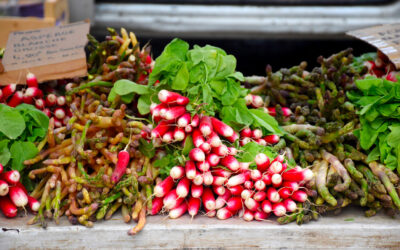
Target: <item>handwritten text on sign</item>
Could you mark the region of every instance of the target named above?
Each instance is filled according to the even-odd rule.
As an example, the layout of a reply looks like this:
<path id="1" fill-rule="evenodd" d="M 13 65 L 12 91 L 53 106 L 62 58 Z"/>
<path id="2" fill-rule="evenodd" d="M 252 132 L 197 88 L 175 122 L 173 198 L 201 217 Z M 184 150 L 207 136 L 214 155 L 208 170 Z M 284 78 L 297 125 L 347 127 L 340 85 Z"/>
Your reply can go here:
<path id="1" fill-rule="evenodd" d="M 352 31 L 347 32 L 348 35 L 352 36 L 367 42 L 377 48 L 383 53 L 388 56 L 388 57 L 396 67 L 398 69 L 400 69 L 400 24 L 389 24 L 385 25 L 377 26 L 374 27 Z"/>
<path id="2" fill-rule="evenodd" d="M 87 41 L 86 34 L 88 34 L 90 24 L 81 22 L 63 26 L 26 31 L 20 31 L 11 33 L 9 36 L 6 49 L 3 60 L 3 65 L 6 72 L 21 69 L 29 69 L 33 67 L 53 64 L 70 61 L 82 58 L 85 58 L 84 47 Z"/>

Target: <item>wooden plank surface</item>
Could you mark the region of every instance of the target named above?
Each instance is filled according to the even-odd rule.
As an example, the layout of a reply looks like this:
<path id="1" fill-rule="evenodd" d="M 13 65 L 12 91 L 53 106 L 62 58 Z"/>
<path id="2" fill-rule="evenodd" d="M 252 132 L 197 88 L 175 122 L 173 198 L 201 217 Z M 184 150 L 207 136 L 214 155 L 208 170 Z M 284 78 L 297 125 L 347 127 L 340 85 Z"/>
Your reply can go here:
<path id="1" fill-rule="evenodd" d="M 273 221 L 257 222 L 246 222 L 237 218 L 224 221 L 220 221 L 214 218 L 197 217 L 192 221 L 188 215 L 176 220 L 165 219 L 165 216 L 158 216 L 148 217 L 148 222 L 144 230 L 134 237 L 128 236 L 127 232 L 135 223 L 125 224 L 118 218 L 102 222 L 96 222 L 94 228 L 86 228 L 82 226 L 72 226 L 66 220 L 62 220 L 61 225 L 57 226 L 51 221 L 47 229 L 43 229 L 38 226 L 26 226 L 27 217 L 10 220 L 0 217 L 0 249 L 40 249 L 44 248 L 49 249 L 116 248 L 221 248 L 314 248 L 375 248 L 400 249 L 400 238 L 398 234 L 400 230 L 400 222 L 398 218 L 393 219 L 381 214 L 371 218 L 365 218 L 360 209 L 350 209 L 337 216 L 326 216 L 318 221 L 299 226 L 292 224 L 282 226 Z"/>

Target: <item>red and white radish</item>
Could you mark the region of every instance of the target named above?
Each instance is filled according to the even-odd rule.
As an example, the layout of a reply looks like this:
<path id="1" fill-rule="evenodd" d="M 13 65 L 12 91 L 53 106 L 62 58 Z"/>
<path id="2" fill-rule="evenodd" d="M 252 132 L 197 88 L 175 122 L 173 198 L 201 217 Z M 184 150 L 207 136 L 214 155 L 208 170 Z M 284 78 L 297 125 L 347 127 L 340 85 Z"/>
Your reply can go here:
<path id="1" fill-rule="evenodd" d="M 219 156 L 213 153 L 209 154 L 208 154 L 206 158 L 207 163 L 208 161 L 209 166 L 213 167 L 218 165 L 220 161 L 220 160 Z"/>
<path id="2" fill-rule="evenodd" d="M 185 174 L 185 169 L 183 167 L 179 166 L 175 166 L 171 168 L 170 172 L 170 176 L 174 179 L 176 180 L 182 178 Z"/>
<path id="3" fill-rule="evenodd" d="M 238 170 L 239 170 L 240 166 L 238 161 L 234 156 L 230 155 L 227 156 L 221 159 L 220 164 L 223 166 L 228 168 L 229 169 L 234 172 Z"/>
<path id="4" fill-rule="evenodd" d="M 284 207 L 285 207 L 288 212 L 294 212 L 298 209 L 297 208 L 296 202 L 295 202 L 291 199 L 285 199 L 283 202 Z"/>
<path id="5" fill-rule="evenodd" d="M 217 147 L 213 147 L 212 150 L 212 152 L 216 154 L 221 157 L 226 157 L 224 156 L 228 155 L 229 151 L 227 146 L 223 144 L 221 144 L 221 145 Z"/>
<path id="6" fill-rule="evenodd" d="M 271 187 L 269 188 L 268 188 L 267 192 L 267 196 L 268 200 L 269 200 L 274 203 L 279 202 L 280 198 L 279 194 L 275 188 Z"/>
<path id="7" fill-rule="evenodd" d="M 3 180 L 0 179 L 0 196 L 4 196 L 8 194 L 9 190 L 9 187 L 8 183 Z"/>
<path id="8" fill-rule="evenodd" d="M 29 87 L 36 87 L 37 89 L 38 85 L 38 82 L 36 76 L 32 73 L 29 72 L 26 76 L 26 83 L 28 86 Z"/>
<path id="9" fill-rule="evenodd" d="M 211 210 L 215 210 L 215 205 L 216 207 L 215 200 L 212 190 L 209 188 L 204 188 L 203 194 L 202 197 L 203 204 L 206 209 Z"/>
<path id="10" fill-rule="evenodd" d="M 28 197 L 24 190 L 17 186 L 10 186 L 9 189 L 9 196 L 14 205 L 18 207 L 23 207 L 27 205 L 28 203 Z"/>
<path id="11" fill-rule="evenodd" d="M 264 200 L 261 204 L 261 209 L 266 213 L 268 213 L 272 212 L 272 205 L 270 201 L 268 200 Z"/>
<path id="12" fill-rule="evenodd" d="M 191 180 L 193 180 L 196 176 L 197 175 L 196 166 L 194 162 L 192 161 L 187 161 L 185 165 L 185 167 L 186 177 Z"/>
<path id="13" fill-rule="evenodd" d="M 177 107 L 170 107 L 165 113 L 162 117 L 166 119 L 167 120 L 175 120 L 177 119 L 184 114 L 185 114 L 186 110 L 185 107 L 179 106 L 175 106 Z"/>
<path id="14" fill-rule="evenodd" d="M 280 217 L 285 215 L 286 213 L 286 209 L 282 202 L 280 202 L 273 204 L 272 207 L 273 212 L 275 216 Z"/>
<path id="15" fill-rule="evenodd" d="M 264 137 L 264 140 L 269 144 L 274 144 L 278 143 L 280 138 L 279 137 L 278 135 L 268 135 Z"/>
<path id="16" fill-rule="evenodd" d="M 188 203 L 188 213 L 193 217 L 198 214 L 200 208 L 201 202 L 202 201 L 198 198 L 190 197 Z"/>
<path id="17" fill-rule="evenodd" d="M 242 129 L 240 133 L 240 136 L 243 137 L 251 137 L 252 135 L 252 131 L 251 129 L 247 127 L 247 128 Z"/>
<path id="18" fill-rule="evenodd" d="M 224 137 L 229 137 L 233 135 L 234 133 L 233 129 L 229 126 L 223 122 L 219 120 L 216 118 L 212 117 L 211 119 L 212 125 L 215 131 L 220 135 Z"/>
<path id="19" fill-rule="evenodd" d="M 205 155 L 203 151 L 199 148 L 193 148 L 189 153 L 189 158 L 193 161 L 195 161 L 200 162 L 205 161 Z"/>
<path id="20" fill-rule="evenodd" d="M 217 197 L 215 204 L 216 204 L 216 209 L 219 209 L 223 207 L 227 202 L 231 196 L 231 192 L 228 190 L 226 190 L 224 194 Z"/>
<path id="21" fill-rule="evenodd" d="M 203 193 L 204 190 L 203 185 L 192 185 L 191 190 L 191 196 L 195 198 L 199 198 L 202 197 Z"/>
<path id="22" fill-rule="evenodd" d="M 176 190 L 177 195 L 180 197 L 184 198 L 189 194 L 190 186 L 190 180 L 188 178 L 184 177 L 183 176 L 177 185 Z"/>
<path id="23" fill-rule="evenodd" d="M 119 181 L 125 173 L 130 159 L 129 152 L 125 150 L 121 150 L 118 154 L 118 157 L 117 164 L 111 176 L 111 181 L 114 183 L 120 182 Z"/>
<path id="24" fill-rule="evenodd" d="M 180 205 L 173 209 L 169 212 L 169 218 L 174 219 L 176 219 L 180 217 L 184 214 L 185 214 L 188 208 L 188 206 L 186 202 L 185 201 L 180 204 Z"/>
<path id="25" fill-rule="evenodd" d="M 11 107 L 15 107 L 22 103 L 23 101 L 23 96 L 24 96 L 22 91 L 16 91 L 7 104 L 7 105 Z"/>
<path id="26" fill-rule="evenodd" d="M 266 171 L 269 166 L 270 162 L 270 161 L 267 155 L 263 153 L 260 153 L 256 155 L 255 160 L 256 166 L 257 164 L 257 169 L 262 173 Z"/>
<path id="27" fill-rule="evenodd" d="M 258 210 L 254 212 L 254 219 L 258 221 L 263 221 L 267 219 L 268 219 L 268 218 L 270 214 L 268 213 L 263 212 L 263 211 Z"/>
<path id="28" fill-rule="evenodd" d="M 214 180 L 212 173 L 209 171 L 207 171 L 203 173 L 203 184 L 207 186 L 212 185 Z"/>
<path id="29" fill-rule="evenodd" d="M 294 200 L 298 202 L 301 202 L 302 203 L 306 201 L 308 196 L 306 192 L 301 190 L 297 190 L 299 191 L 294 191 L 291 197 Z"/>
<path id="30" fill-rule="evenodd" d="M 243 215 L 243 219 L 246 221 L 252 221 L 254 219 L 254 215 L 253 212 L 248 209 L 245 209 L 245 211 Z"/>
<path id="31" fill-rule="evenodd" d="M 213 130 L 211 119 L 211 118 L 207 116 L 203 116 L 200 120 L 199 128 L 201 133 L 204 135 L 202 136 L 207 136 L 211 134 Z"/>
<path id="32" fill-rule="evenodd" d="M 174 185 L 174 181 L 172 177 L 170 176 L 168 176 L 168 177 L 154 187 L 154 195 L 157 197 L 163 197 L 172 189 Z"/>
<path id="33" fill-rule="evenodd" d="M 10 185 L 14 185 L 18 183 L 20 179 L 20 173 L 16 170 L 10 170 L 12 171 L 2 172 L 0 175 L 0 179 L 4 180 L 5 181 Z"/>
<path id="34" fill-rule="evenodd" d="M 0 208 L 5 217 L 11 218 L 15 217 L 17 214 L 17 207 L 16 207 L 8 196 L 4 196 L 0 197 Z"/>

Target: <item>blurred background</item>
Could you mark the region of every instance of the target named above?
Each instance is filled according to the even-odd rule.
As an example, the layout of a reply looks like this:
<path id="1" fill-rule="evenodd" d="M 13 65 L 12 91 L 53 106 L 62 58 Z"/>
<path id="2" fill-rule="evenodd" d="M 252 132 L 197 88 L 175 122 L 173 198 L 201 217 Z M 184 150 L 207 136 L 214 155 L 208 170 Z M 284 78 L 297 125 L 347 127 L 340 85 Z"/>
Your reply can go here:
<path id="1" fill-rule="evenodd" d="M 180 37 L 194 44 L 211 44 L 223 48 L 238 59 L 238 69 L 247 75 L 265 73 L 265 65 L 271 64 L 274 69 L 292 66 L 306 59 L 312 67 L 319 55 L 327 56 L 347 47 L 354 47 L 355 55 L 376 50 L 365 43 L 346 36 L 346 31 L 375 25 L 400 22 L 400 0 L 155 0 L 151 1 L 113 0 L 0 0 L 1 7 L 0 16 L 36 17 L 59 24 L 78 21 L 89 18 L 92 24 L 91 33 L 100 40 L 104 38 L 107 27 L 122 28 L 135 32 L 141 44 L 150 42 L 155 56 L 159 55 L 166 44 L 174 37 Z M 0 31 L 5 26 L 0 20 Z"/>

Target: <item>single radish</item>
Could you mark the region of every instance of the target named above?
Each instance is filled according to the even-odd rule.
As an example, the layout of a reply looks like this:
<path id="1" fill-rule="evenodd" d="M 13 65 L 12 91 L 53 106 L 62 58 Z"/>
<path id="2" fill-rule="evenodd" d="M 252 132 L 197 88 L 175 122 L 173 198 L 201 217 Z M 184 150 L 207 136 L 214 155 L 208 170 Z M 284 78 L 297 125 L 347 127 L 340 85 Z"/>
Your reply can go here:
<path id="1" fill-rule="evenodd" d="M 232 175 L 232 172 L 221 168 L 215 168 L 212 170 L 213 174 L 213 175 L 220 176 L 228 178 Z"/>
<path id="2" fill-rule="evenodd" d="M 234 132 L 232 136 L 228 137 L 225 138 L 231 143 L 234 143 L 235 142 L 240 138 L 238 133 L 236 132 Z"/>
<path id="3" fill-rule="evenodd" d="M 264 137 L 264 140 L 269 144 L 274 144 L 278 143 L 280 139 L 278 135 L 268 135 Z"/>
<path id="4" fill-rule="evenodd" d="M 198 115 L 196 114 L 195 114 L 192 119 L 190 125 L 195 128 L 196 127 L 199 125 L 200 119 Z"/>
<path id="5" fill-rule="evenodd" d="M 286 209 L 282 202 L 280 202 L 273 204 L 272 207 L 273 212 L 275 216 L 280 217 L 285 215 L 286 213 Z"/>
<path id="6" fill-rule="evenodd" d="M 214 185 L 218 185 L 220 186 L 225 184 L 225 183 L 228 179 L 226 177 L 218 176 L 213 176 L 213 180 L 212 184 Z"/>
<path id="7" fill-rule="evenodd" d="M 399 74 L 398 72 L 392 71 L 393 72 L 389 72 L 386 77 L 386 80 L 394 82 L 397 82 L 398 81 L 397 77 Z"/>
<path id="8" fill-rule="evenodd" d="M 268 219 L 268 218 L 270 214 L 268 213 L 263 212 L 263 211 L 258 210 L 254 212 L 254 219 L 258 221 L 263 221 L 267 219 Z"/>
<path id="9" fill-rule="evenodd" d="M 223 144 L 222 144 L 218 147 L 214 147 L 212 148 L 212 152 L 216 154 L 221 157 L 224 157 L 228 155 L 229 151 L 227 146 Z"/>
<path id="10" fill-rule="evenodd" d="M 243 185 L 246 189 L 251 189 L 255 186 L 254 185 L 253 181 L 247 180 L 249 181 L 245 181 Z"/>
<path id="11" fill-rule="evenodd" d="M 241 197 L 235 196 L 236 197 L 232 197 L 227 201 L 226 205 L 227 204 L 226 208 L 234 214 L 238 211 L 243 208 L 243 203 Z"/>
<path id="12" fill-rule="evenodd" d="M 216 202 L 216 209 L 219 209 L 223 207 L 227 202 L 231 196 L 231 192 L 228 190 L 226 190 L 224 194 L 217 197 Z"/>
<path id="13" fill-rule="evenodd" d="M 237 155 L 238 151 L 235 147 L 228 147 L 228 154 L 230 155 L 234 155 L 232 156 Z"/>
<path id="14" fill-rule="evenodd" d="M 285 117 L 289 117 L 292 113 L 292 112 L 289 108 L 285 107 L 282 107 L 282 112 Z"/>
<path id="15" fill-rule="evenodd" d="M 25 193 L 27 196 L 28 194 L 28 193 L 25 187 L 21 182 L 18 182 L 14 185 L 17 186 L 22 189 Z"/>
<path id="16" fill-rule="evenodd" d="M 254 192 L 250 190 L 246 189 L 244 189 L 241 193 L 240 195 L 243 200 L 245 200 L 252 197 L 254 194 Z"/>
<path id="17" fill-rule="evenodd" d="M 179 118 L 177 121 L 177 126 L 183 128 L 190 124 L 191 116 L 189 113 L 186 113 L 184 114 L 180 117 Z"/>
<path id="18" fill-rule="evenodd" d="M 3 98 L 3 93 L 1 89 L 0 90 L 0 102 L 4 101 L 2 100 Z"/>
<path id="19" fill-rule="evenodd" d="M 223 208 L 218 209 L 218 210 L 216 215 L 218 219 L 223 220 L 231 218 L 233 215 L 231 211 L 230 211 L 225 207 Z"/>
<path id="20" fill-rule="evenodd" d="M 203 194 L 202 197 L 203 204 L 206 209 L 211 210 L 215 210 L 215 205 L 216 207 L 215 200 L 212 190 L 209 188 L 204 188 Z"/>
<path id="21" fill-rule="evenodd" d="M 163 198 L 161 197 L 157 197 L 153 198 L 152 202 L 152 206 L 150 214 L 152 215 L 156 215 L 157 214 L 162 210 L 163 204 Z"/>
<path id="22" fill-rule="evenodd" d="M 246 127 L 247 128 L 242 129 L 240 133 L 240 136 L 243 137 L 251 137 L 252 135 L 252 130 L 250 128 Z"/>
<path id="23" fill-rule="evenodd" d="M 45 100 L 46 104 L 47 107 L 51 107 L 56 105 L 57 97 L 55 94 L 48 94 Z"/>
<path id="24" fill-rule="evenodd" d="M 46 108 L 42 110 L 43 113 L 50 118 L 51 118 L 52 115 L 50 109 Z"/>
<path id="25" fill-rule="evenodd" d="M 38 99 L 36 99 L 35 102 L 35 107 L 38 109 L 44 109 L 45 105 L 44 107 L 45 103 L 44 100 L 40 98 Z"/>
<path id="26" fill-rule="evenodd" d="M 185 128 L 185 132 L 189 134 L 190 133 L 192 133 L 193 129 L 194 128 L 190 125 L 187 125 Z"/>
<path id="27" fill-rule="evenodd" d="M 278 162 L 283 163 L 285 159 L 284 156 L 285 155 L 279 155 L 275 157 L 275 158 L 271 163 L 271 164 L 277 161 Z"/>
<path id="28" fill-rule="evenodd" d="M 209 171 L 207 171 L 203 173 L 203 184 L 207 186 L 212 185 L 213 183 L 214 178 L 213 177 L 212 173 Z"/>
<path id="29" fill-rule="evenodd" d="M 211 146 L 214 147 L 219 147 L 222 143 L 221 139 L 220 138 L 217 133 L 213 132 L 208 136 L 208 141 Z"/>
<path id="30" fill-rule="evenodd" d="M 262 181 L 267 185 L 271 185 L 272 184 L 271 175 L 272 174 L 264 174 L 262 177 Z"/>
<path id="31" fill-rule="evenodd" d="M 177 107 L 172 107 L 168 109 L 165 113 L 163 117 L 164 118 L 167 120 L 175 120 L 181 117 L 186 112 L 186 108 L 181 106 L 175 106 Z"/>
<path id="32" fill-rule="evenodd" d="M 246 221 L 252 221 L 254 219 L 254 215 L 253 212 L 248 209 L 245 209 L 245 211 L 243 215 L 243 219 Z"/>
<path id="33" fill-rule="evenodd" d="M 185 167 L 186 177 L 191 180 L 193 180 L 196 176 L 197 175 L 196 166 L 194 162 L 192 161 L 187 161 L 185 165 Z"/>
<path id="34" fill-rule="evenodd" d="M 129 154 L 129 152 L 125 149 L 123 150 L 122 150 L 118 153 L 118 157 L 117 164 L 111 176 L 111 179 L 112 183 L 116 183 L 119 182 L 122 177 L 125 173 L 130 159 Z M 127 146 L 129 145 L 128 143 Z"/>
<path id="35" fill-rule="evenodd" d="M 168 108 L 168 106 L 164 104 L 157 104 L 153 105 L 152 103 L 152 107 L 151 105 L 150 109 L 153 119 L 157 117 L 162 117 L 166 112 Z"/>
<path id="36" fill-rule="evenodd" d="M 175 92 L 173 92 L 165 90 L 161 90 L 158 94 L 158 96 L 159 100 L 163 103 L 170 104 L 176 104 L 181 105 L 183 106 L 188 104 L 189 103 L 189 99 Z"/>
<path id="37" fill-rule="evenodd" d="M 240 145 L 243 146 L 251 142 L 251 139 L 248 137 L 243 137 L 240 141 Z"/>
<path id="38" fill-rule="evenodd" d="M 3 99 L 4 101 L 8 101 L 7 100 L 16 90 L 17 85 L 15 84 L 9 84 L 2 88 Z"/>
<path id="39" fill-rule="evenodd" d="M 43 93 L 42 90 L 41 90 L 37 87 L 30 87 L 25 90 L 25 95 L 29 97 L 36 98 L 34 99 L 38 98 L 42 98 L 43 97 Z"/>
<path id="40" fill-rule="evenodd" d="M 65 86 L 65 89 L 67 92 L 72 90 L 72 89 L 76 87 L 76 84 L 75 84 L 71 82 L 69 84 L 68 82 Z"/>
<path id="41" fill-rule="evenodd" d="M 282 187 L 284 187 L 288 188 L 290 192 L 293 192 L 299 190 L 300 186 L 299 183 L 295 182 L 289 182 L 285 181 L 284 183 L 283 181 Z"/>
<path id="42" fill-rule="evenodd" d="M 243 184 L 247 179 L 248 181 L 248 174 L 246 173 L 240 173 L 240 174 L 233 176 L 229 178 L 227 184 L 225 184 L 229 187 L 231 187 Z"/>
<path id="43" fill-rule="evenodd" d="M 252 96 L 252 94 L 249 94 L 245 96 L 245 98 L 246 106 L 247 106 L 251 105 L 253 97 L 252 99 L 253 94 Z"/>
<path id="44" fill-rule="evenodd" d="M 15 217 L 17 214 L 17 208 L 13 203 L 8 196 L 4 196 L 0 197 L 0 208 L 5 217 L 11 218 Z"/>
<path id="45" fill-rule="evenodd" d="M 255 182 L 254 185 L 255 189 L 259 191 L 261 191 L 265 190 L 266 186 L 266 185 L 263 180 L 259 180 Z"/>
<path id="46" fill-rule="evenodd" d="M 28 197 L 24 190 L 17 186 L 10 186 L 9 189 L 9 196 L 14 205 L 18 207 L 23 207 L 27 205 L 28 203 Z"/>
<path id="47" fill-rule="evenodd" d="M 257 169 L 262 173 L 266 171 L 269 166 L 270 162 L 270 161 L 267 155 L 263 153 L 258 153 L 255 158 L 255 162 L 257 166 Z"/>
<path id="48" fill-rule="evenodd" d="M 215 131 L 220 135 L 224 137 L 231 137 L 234 133 L 233 129 L 229 126 L 223 122 L 219 120 L 216 118 L 212 117 L 211 119 L 212 125 Z"/>
<path id="49" fill-rule="evenodd" d="M 260 191 L 256 192 L 253 196 L 253 199 L 258 202 L 261 202 L 267 198 L 267 196 L 266 192 L 262 191 Z"/>
<path id="50" fill-rule="evenodd" d="M 179 166 L 175 166 L 171 168 L 170 172 L 170 176 L 175 180 L 182 178 L 185 175 L 185 171 L 183 167 Z"/>
<path id="51" fill-rule="evenodd" d="M 11 107 L 15 107 L 22 103 L 23 101 L 23 96 L 24 96 L 22 91 L 16 91 L 7 104 L 7 105 Z"/>
<path id="52" fill-rule="evenodd" d="M 39 210 L 40 206 L 39 200 L 38 202 L 34 197 L 28 195 L 28 205 L 31 211 L 36 212 Z"/>
<path id="53" fill-rule="evenodd" d="M 176 192 L 176 189 L 173 189 L 169 191 L 168 194 L 165 195 L 163 200 L 164 206 L 167 209 L 172 209 L 178 207 L 184 200 L 184 199 L 179 197 Z"/>
<path id="54" fill-rule="evenodd" d="M 151 137 L 154 138 L 162 138 L 163 135 L 169 130 L 170 126 L 170 124 L 166 121 L 161 121 L 151 132 Z"/>
<path id="55" fill-rule="evenodd" d="M 196 163 L 197 167 L 200 171 L 205 172 L 209 170 L 210 169 L 210 165 L 209 165 L 208 161 L 202 161 L 204 162 L 200 162 Z"/>
<path id="56" fill-rule="evenodd" d="M 193 161 L 195 161 L 200 162 L 205 161 L 205 155 L 203 151 L 199 148 L 193 148 L 189 153 L 189 158 Z"/>
<path id="57" fill-rule="evenodd" d="M 204 181 L 203 176 L 202 174 L 198 173 L 197 173 L 195 177 L 192 181 L 193 181 L 193 184 L 198 185 L 202 185 Z"/>
<path id="58" fill-rule="evenodd" d="M 308 169 L 302 170 L 295 169 L 291 169 L 282 173 L 282 177 L 284 181 L 291 181 L 298 182 L 307 181 L 311 180 L 313 176 L 313 172 L 312 171 Z"/>
<path id="59" fill-rule="evenodd" d="M 16 170 L 10 170 L 12 171 L 2 172 L 0 175 L 0 179 L 5 181 L 10 185 L 14 185 L 18 183 L 20 179 L 20 173 Z"/>
<path id="60" fill-rule="evenodd" d="M 249 162 L 240 162 L 239 165 L 240 165 L 240 169 L 241 171 L 245 171 L 249 169 L 251 163 Z"/>
<path id="61" fill-rule="evenodd" d="M 253 169 L 255 170 L 250 170 L 250 176 L 252 180 L 256 181 L 261 179 L 262 178 L 262 174 L 261 173 L 258 169 Z"/>
<path id="62" fill-rule="evenodd" d="M 206 161 L 208 162 L 209 166 L 213 167 L 218 165 L 220 161 L 220 160 L 219 156 L 213 153 L 209 154 L 206 157 Z"/>
<path id="63" fill-rule="evenodd" d="M 205 141 L 202 134 L 198 129 L 194 129 L 192 135 L 193 143 L 195 147 L 201 147 L 199 146 L 205 142 Z"/>
<path id="64" fill-rule="evenodd" d="M 172 130 L 170 130 L 166 132 L 162 137 L 162 142 L 167 143 L 171 143 L 174 139 L 174 131 Z"/>
<path id="65" fill-rule="evenodd" d="M 226 167 L 232 171 L 237 171 L 240 167 L 238 160 L 233 156 L 232 155 L 228 155 L 221 159 L 220 164 L 225 167 Z"/>
<path id="66" fill-rule="evenodd" d="M 65 105 L 66 104 L 66 100 L 64 96 L 58 96 L 56 102 L 59 107 L 60 105 L 60 107 Z"/>
<path id="67" fill-rule="evenodd" d="M 8 183 L 3 180 L 0 179 L 0 196 L 4 196 L 8 194 L 9 190 L 9 187 Z"/>
<path id="68" fill-rule="evenodd" d="M 282 199 L 286 199 L 290 197 L 292 195 L 292 191 L 288 188 L 286 187 L 282 187 L 284 188 L 279 189 L 278 193 Z"/>
<path id="69" fill-rule="evenodd" d="M 266 146 L 267 144 L 267 143 L 264 139 L 260 138 L 261 139 L 256 139 L 255 142 L 260 145 L 262 146 Z"/>
<path id="70" fill-rule="evenodd" d="M 195 198 L 200 198 L 202 196 L 203 192 L 204 188 L 203 190 L 203 185 L 192 185 L 191 190 L 191 196 Z"/>
<path id="71" fill-rule="evenodd" d="M 36 87 L 37 89 L 38 85 L 38 82 L 36 76 L 32 73 L 29 72 L 26 76 L 26 83 L 28 86 L 29 87 Z"/>
<path id="72" fill-rule="evenodd" d="M 63 123 L 62 120 L 55 118 L 54 119 L 54 126 L 57 128 L 63 127 L 62 126 Z"/>
<path id="73" fill-rule="evenodd" d="M 256 202 L 253 198 L 249 198 L 247 199 L 246 199 L 244 203 L 246 207 L 250 210 L 254 212 L 255 211 L 260 207 L 258 206 L 260 206 L 258 202 Z"/>
<path id="74" fill-rule="evenodd" d="M 199 147 L 203 152 L 207 154 L 210 153 L 211 149 L 211 147 L 209 143 L 207 142 L 203 142 L 205 143 L 202 143 Z"/>
<path id="75" fill-rule="evenodd" d="M 269 188 L 268 188 L 267 192 L 267 196 L 268 200 L 274 203 L 279 202 L 280 198 L 279 194 L 275 188 L 271 187 Z"/>
<path id="76" fill-rule="evenodd" d="M 56 118 L 61 120 L 65 118 L 65 112 L 63 108 L 56 108 L 54 111 L 54 115 Z"/>
<path id="77" fill-rule="evenodd" d="M 3 172 L 4 168 L 2 164 L 0 162 L 0 174 Z"/>
<path id="78" fill-rule="evenodd" d="M 172 177 L 170 176 L 168 176 L 168 177 L 154 187 L 154 195 L 157 197 L 163 197 L 171 190 L 174 185 L 174 181 Z"/>
<path id="79" fill-rule="evenodd" d="M 294 191 L 291 197 L 294 200 L 298 202 L 304 203 L 307 199 L 307 193 L 305 191 L 299 190 L 298 191 Z"/>
<path id="80" fill-rule="evenodd" d="M 186 136 L 184 129 L 177 127 L 176 127 L 173 132 L 173 137 L 175 141 L 183 141 L 185 138 L 185 134 Z"/>
<path id="81" fill-rule="evenodd" d="M 271 177 L 271 181 L 273 186 L 276 188 L 276 187 L 280 187 L 282 184 L 282 176 L 279 174 L 273 174 Z"/>
<path id="82" fill-rule="evenodd" d="M 206 213 L 205 215 L 210 218 L 215 217 L 216 216 L 216 212 L 218 211 L 214 210 L 209 210 L 206 208 L 204 209 Z"/>
<path id="83" fill-rule="evenodd" d="M 268 169 L 269 172 L 272 173 L 277 174 L 282 172 L 283 166 L 282 168 L 282 163 L 278 162 L 279 161 L 275 161 L 271 163 Z"/>
<path id="84" fill-rule="evenodd" d="M 190 197 L 188 203 L 188 213 L 193 217 L 198 214 L 200 208 L 201 202 L 202 201 L 198 198 Z"/>
<path id="85" fill-rule="evenodd" d="M 177 207 L 171 210 L 170 210 L 169 214 L 169 218 L 174 219 L 176 219 L 180 217 L 184 214 L 185 214 L 188 208 L 188 206 L 186 202 L 184 201 Z"/>
<path id="86" fill-rule="evenodd" d="M 272 205 L 270 201 L 269 200 L 265 200 L 261 203 L 261 207 L 262 211 L 266 212 L 264 213 L 268 213 L 272 212 Z"/>
<path id="87" fill-rule="evenodd" d="M 176 192 L 179 197 L 185 198 L 189 193 L 190 185 L 190 180 L 188 178 L 184 177 L 179 181 L 178 185 L 177 183 Z"/>
<path id="88" fill-rule="evenodd" d="M 263 100 L 260 96 L 256 95 L 252 95 L 252 99 L 251 104 L 256 108 L 262 107 L 264 105 L 264 101 Z"/>
<path id="89" fill-rule="evenodd" d="M 291 199 L 285 199 L 283 202 L 283 204 L 285 208 L 288 212 L 295 212 L 297 210 L 297 206 L 295 202 Z"/>
<path id="90" fill-rule="evenodd" d="M 228 189 L 231 193 L 233 195 L 241 195 L 241 194 L 244 189 L 241 185 L 236 185 L 238 186 L 228 187 Z"/>
<path id="91" fill-rule="evenodd" d="M 254 139 L 260 139 L 263 135 L 263 134 L 261 129 L 254 129 L 252 132 L 251 138 L 252 137 Z"/>
<path id="92" fill-rule="evenodd" d="M 200 120 L 199 128 L 201 133 L 204 135 L 202 136 L 207 136 L 211 134 L 213 130 L 211 119 L 211 118 L 207 116 L 203 116 Z"/>
<path id="93" fill-rule="evenodd" d="M 214 186 L 216 185 L 212 186 L 213 190 L 213 192 L 217 195 L 221 196 L 222 195 L 226 192 L 226 190 L 224 186 Z"/>

